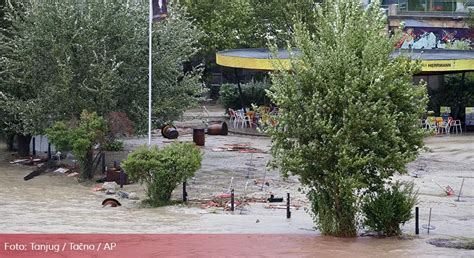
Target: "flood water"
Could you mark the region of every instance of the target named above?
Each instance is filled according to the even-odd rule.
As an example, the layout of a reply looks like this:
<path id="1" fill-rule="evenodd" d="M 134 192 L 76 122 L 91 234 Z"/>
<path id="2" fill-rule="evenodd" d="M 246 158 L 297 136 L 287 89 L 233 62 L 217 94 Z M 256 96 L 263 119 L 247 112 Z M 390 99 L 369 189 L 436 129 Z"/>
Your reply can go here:
<path id="1" fill-rule="evenodd" d="M 291 220 L 285 219 L 284 210 L 271 210 L 265 209 L 257 204 L 251 207 L 252 212 L 219 213 L 214 214 L 197 207 L 191 208 L 179 206 L 156 208 L 141 208 L 137 202 L 123 200 L 120 208 L 102 208 L 101 203 L 104 198 L 103 194 L 91 191 L 93 185 L 79 184 L 75 178 L 49 173 L 24 182 L 23 177 L 31 171 L 31 167 L 10 164 L 5 161 L 7 153 L 0 149 L 0 160 L 0 233 L 110 233 L 114 234 L 135 233 L 158 234 L 162 233 L 213 234 L 250 234 L 243 243 L 246 247 L 241 254 L 252 256 L 268 249 L 268 256 L 303 257 L 328 256 L 341 257 L 474 257 L 474 251 L 435 247 L 425 242 L 431 238 L 447 237 L 443 235 L 434 233 L 428 236 L 424 230 L 420 236 L 412 240 L 402 240 L 391 238 L 380 239 L 369 237 L 345 239 L 322 236 L 312 229 L 313 223 L 310 216 L 302 210 L 294 211 Z M 203 254 L 199 248 L 187 254 Z"/>

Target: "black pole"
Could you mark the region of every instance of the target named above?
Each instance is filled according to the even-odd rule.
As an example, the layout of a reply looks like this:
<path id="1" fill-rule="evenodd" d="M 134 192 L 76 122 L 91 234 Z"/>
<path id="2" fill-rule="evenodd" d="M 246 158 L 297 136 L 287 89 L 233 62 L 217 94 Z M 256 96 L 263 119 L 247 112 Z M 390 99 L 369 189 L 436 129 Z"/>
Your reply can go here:
<path id="1" fill-rule="evenodd" d="M 460 114 L 461 106 L 461 100 L 463 96 L 463 94 L 465 83 L 465 76 L 466 72 L 462 72 L 461 80 L 460 84 L 460 88 L 457 94 L 456 111 L 454 115 L 454 117 L 458 118 L 459 112 Z"/>
<path id="2" fill-rule="evenodd" d="M 182 199 L 183 197 L 183 202 L 187 203 L 186 202 L 188 201 L 187 194 L 188 196 L 186 189 L 186 181 L 184 181 L 183 184 L 183 195 Z"/>
<path id="3" fill-rule="evenodd" d="M 35 137 L 32 137 L 32 152 L 33 156 L 36 156 L 36 144 Z"/>
<path id="4" fill-rule="evenodd" d="M 290 203 L 290 193 L 287 193 L 287 216 L 286 214 L 287 218 L 287 219 L 291 218 Z"/>
<path id="5" fill-rule="evenodd" d="M 48 156 L 48 160 L 52 159 L 51 158 L 51 143 L 48 143 L 48 154 L 47 152 Z"/>
<path id="6" fill-rule="evenodd" d="M 106 164 L 105 157 L 105 153 L 102 153 L 101 157 L 102 165 L 102 173 L 105 174 L 106 172 Z"/>
<path id="7" fill-rule="evenodd" d="M 120 188 L 123 188 L 123 186 L 125 183 L 125 174 L 123 170 L 121 170 L 120 173 L 119 178 L 120 184 Z"/>
<path id="8" fill-rule="evenodd" d="M 231 211 L 234 211 L 234 189 L 231 189 Z"/>
<path id="9" fill-rule="evenodd" d="M 418 235 L 419 233 L 419 207 L 415 207 L 415 234 Z"/>
<path id="10" fill-rule="evenodd" d="M 242 108 L 244 112 L 244 116 L 246 113 L 246 108 L 244 104 L 243 95 L 242 91 L 241 86 L 240 80 L 237 72 L 237 68 L 234 68 L 234 71 L 237 82 L 239 93 L 240 100 Z"/>

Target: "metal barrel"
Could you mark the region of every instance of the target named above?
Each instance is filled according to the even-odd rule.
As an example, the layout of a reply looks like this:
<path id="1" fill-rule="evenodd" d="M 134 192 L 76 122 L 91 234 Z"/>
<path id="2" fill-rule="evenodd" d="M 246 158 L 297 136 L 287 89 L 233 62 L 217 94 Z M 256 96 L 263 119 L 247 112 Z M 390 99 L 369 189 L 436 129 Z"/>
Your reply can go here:
<path id="1" fill-rule="evenodd" d="M 215 123 L 208 125 L 207 129 L 207 133 L 210 135 L 227 135 L 228 133 L 228 126 L 226 122 L 217 122 L 219 123 Z"/>
<path id="2" fill-rule="evenodd" d="M 162 136 L 168 139 L 174 139 L 178 138 L 179 134 L 176 128 L 177 127 L 175 127 L 171 125 L 165 125 L 161 130 Z"/>
<path id="3" fill-rule="evenodd" d="M 204 146 L 205 144 L 205 129 L 202 129 L 196 128 L 194 129 L 193 130 L 193 141 L 196 145 L 200 146 Z"/>

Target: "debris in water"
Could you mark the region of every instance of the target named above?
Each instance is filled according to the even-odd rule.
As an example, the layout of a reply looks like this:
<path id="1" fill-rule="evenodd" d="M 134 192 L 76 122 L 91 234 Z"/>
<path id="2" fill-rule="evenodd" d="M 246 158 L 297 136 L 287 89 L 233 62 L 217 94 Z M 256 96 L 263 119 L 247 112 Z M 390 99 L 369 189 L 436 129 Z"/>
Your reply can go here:
<path id="1" fill-rule="evenodd" d="M 133 192 L 129 193 L 128 199 L 129 198 L 131 200 L 139 200 L 139 198 L 137 194 Z"/>
<path id="2" fill-rule="evenodd" d="M 120 202 L 117 200 L 113 198 L 109 198 L 105 199 L 102 203 L 103 207 L 110 206 L 110 207 L 114 207 L 121 206 Z"/>
<path id="3" fill-rule="evenodd" d="M 62 173 L 63 174 L 69 171 L 69 169 L 65 168 L 59 168 L 55 170 L 52 172 L 58 173 Z"/>
<path id="4" fill-rule="evenodd" d="M 269 182 L 264 180 L 265 179 L 254 179 L 254 183 L 255 185 L 259 185 L 263 184 L 267 186 L 270 186 L 270 183 Z"/>
<path id="5" fill-rule="evenodd" d="M 215 152 L 234 151 L 241 153 L 266 153 L 265 151 L 252 147 L 251 147 L 249 143 L 244 143 L 242 144 L 224 144 L 224 146 L 211 149 L 211 150 Z"/>
<path id="6" fill-rule="evenodd" d="M 279 205 L 272 204 L 265 206 L 265 208 L 270 209 L 287 209 L 287 206 L 285 205 Z M 295 208 L 297 211 L 302 206 L 298 205 L 292 205 L 289 207 Z"/>
<path id="7" fill-rule="evenodd" d="M 129 198 L 129 193 L 128 193 L 124 191 L 118 191 L 117 194 L 120 198 Z"/>
<path id="8" fill-rule="evenodd" d="M 118 184 L 115 182 L 105 182 L 102 186 L 102 188 L 106 190 L 106 194 L 115 194 L 117 187 L 118 189 Z"/>
<path id="9" fill-rule="evenodd" d="M 68 174 L 67 177 L 74 177 L 79 175 L 79 173 L 75 172 Z"/>
<path id="10" fill-rule="evenodd" d="M 283 197 L 274 197 L 273 193 L 272 195 L 271 193 L 270 198 L 267 199 L 269 203 L 270 202 L 283 202 Z"/>
<path id="11" fill-rule="evenodd" d="M 38 176 L 47 170 L 56 166 L 55 162 L 53 161 L 49 161 L 39 166 L 33 171 L 26 176 L 24 178 L 25 181 L 29 180 L 37 176 Z"/>

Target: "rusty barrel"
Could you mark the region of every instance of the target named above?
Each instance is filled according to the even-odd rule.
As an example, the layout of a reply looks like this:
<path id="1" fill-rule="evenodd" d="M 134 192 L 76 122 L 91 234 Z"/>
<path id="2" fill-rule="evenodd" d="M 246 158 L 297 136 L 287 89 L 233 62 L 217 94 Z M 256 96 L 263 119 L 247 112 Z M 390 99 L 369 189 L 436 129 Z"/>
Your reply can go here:
<path id="1" fill-rule="evenodd" d="M 168 139 L 174 139 L 178 138 L 179 134 L 176 128 L 177 127 L 175 127 L 171 125 L 165 125 L 161 130 L 162 136 Z"/>
<path id="2" fill-rule="evenodd" d="M 196 128 L 194 129 L 193 130 L 193 142 L 198 146 L 204 146 L 205 144 L 205 129 Z"/>
<path id="3" fill-rule="evenodd" d="M 228 127 L 226 122 L 220 122 L 216 123 L 208 125 L 207 129 L 207 133 L 210 135 L 227 135 L 228 133 Z"/>

